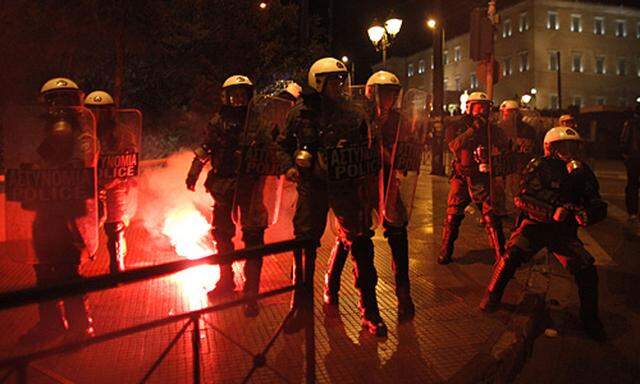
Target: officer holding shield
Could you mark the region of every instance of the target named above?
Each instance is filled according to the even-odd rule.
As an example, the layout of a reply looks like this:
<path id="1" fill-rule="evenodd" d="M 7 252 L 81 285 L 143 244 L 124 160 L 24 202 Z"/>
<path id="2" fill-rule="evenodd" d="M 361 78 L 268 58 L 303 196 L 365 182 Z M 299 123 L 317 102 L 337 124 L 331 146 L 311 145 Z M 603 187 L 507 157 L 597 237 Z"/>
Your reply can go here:
<path id="1" fill-rule="evenodd" d="M 308 88 L 302 89 L 302 102 L 292 109 L 288 117 L 286 134 L 279 140 L 282 151 L 290 166 L 286 175 L 288 179 L 297 182 L 298 198 L 294 220 L 294 235 L 298 238 L 312 238 L 314 245 L 295 255 L 294 276 L 295 282 L 304 277 L 305 286 L 303 290 L 297 290 L 293 297 L 292 307 L 296 309 L 295 315 L 286 328 L 290 331 L 297 330 L 311 314 L 316 251 L 326 226 L 328 210 L 332 209 L 337 219 L 341 240 L 350 248 L 356 265 L 356 285 L 360 294 L 362 328 L 377 336 L 386 336 L 387 328 L 379 312 L 375 289 L 377 282 L 377 275 L 373 261 L 374 255 L 371 226 L 371 204 L 377 204 L 371 196 L 371 180 L 380 176 L 379 145 L 373 137 L 365 113 L 343 95 L 348 84 L 348 70 L 342 61 L 329 57 L 317 61 L 310 67 L 308 75 Z"/>
<path id="2" fill-rule="evenodd" d="M 391 248 L 392 266 L 394 273 L 398 305 L 397 309 L 398 319 L 404 321 L 413 318 L 416 310 L 410 294 L 408 243 L 407 228 L 411 202 L 402 199 L 412 199 L 413 195 L 403 196 L 399 180 L 409 183 L 418 181 L 407 178 L 409 172 L 406 166 L 399 164 L 403 154 L 408 152 L 407 144 L 412 142 L 418 145 L 418 169 L 424 135 L 419 134 L 422 127 L 412 127 L 408 118 L 404 118 L 396 107 L 402 89 L 399 80 L 392 72 L 378 71 L 367 80 L 364 94 L 374 107 L 373 123 L 376 131 L 380 132 L 383 146 L 384 174 L 384 234 Z M 349 250 L 339 237 L 331 253 L 325 278 L 324 301 L 326 305 L 337 305 L 340 286 L 340 278 Z M 415 191 L 415 186 L 409 186 L 409 192 Z"/>

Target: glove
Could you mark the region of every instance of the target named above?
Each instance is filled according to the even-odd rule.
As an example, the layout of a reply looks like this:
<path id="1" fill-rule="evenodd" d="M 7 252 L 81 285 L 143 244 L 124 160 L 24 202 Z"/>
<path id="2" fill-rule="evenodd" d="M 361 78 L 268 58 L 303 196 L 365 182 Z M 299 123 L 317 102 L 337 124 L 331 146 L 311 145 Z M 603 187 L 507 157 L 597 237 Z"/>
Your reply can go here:
<path id="1" fill-rule="evenodd" d="M 285 178 L 289 181 L 297 183 L 300 179 L 300 173 L 296 167 L 292 167 L 287 170 L 285 174 Z"/>

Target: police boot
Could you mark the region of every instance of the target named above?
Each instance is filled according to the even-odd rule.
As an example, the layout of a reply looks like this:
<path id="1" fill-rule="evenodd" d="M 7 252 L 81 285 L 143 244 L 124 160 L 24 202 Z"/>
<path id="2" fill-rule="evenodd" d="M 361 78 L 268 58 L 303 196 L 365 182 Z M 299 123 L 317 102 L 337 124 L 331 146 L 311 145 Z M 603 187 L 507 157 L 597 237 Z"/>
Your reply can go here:
<path id="1" fill-rule="evenodd" d="M 361 322 L 363 329 L 376 336 L 383 337 L 387 335 L 387 327 L 380 315 L 376 294 L 377 274 L 374 264 L 374 253 L 373 244 L 370 238 L 366 237 L 359 237 L 353 242 L 351 251 L 356 264 L 355 273 L 355 284 L 360 294 L 359 307 L 361 314 Z"/>
<path id="2" fill-rule="evenodd" d="M 232 294 L 235 288 L 234 275 L 232 264 L 228 264 L 226 265 L 220 265 L 220 277 L 214 288 L 207 293 L 208 297 L 212 299 Z M 217 250 L 218 254 L 224 254 L 232 252 L 234 251 L 233 245 L 230 239 L 226 241 L 221 241 L 217 242 Z"/>
<path id="3" fill-rule="evenodd" d="M 410 294 L 409 266 L 408 241 L 406 227 L 394 231 L 388 230 L 385 234 L 391 249 L 392 259 L 392 267 L 394 272 L 395 282 L 395 287 L 398 304 L 397 310 L 398 320 L 401 322 L 411 320 L 415 315 L 415 307 Z"/>
<path id="4" fill-rule="evenodd" d="M 465 215 L 447 215 L 443 228 L 442 241 L 441 253 L 437 260 L 439 264 L 447 264 L 453 262 L 452 257 L 454 250 L 454 244 L 459 234 L 459 228 Z"/>
<path id="5" fill-rule="evenodd" d="M 346 260 L 348 256 L 349 250 L 345 243 L 337 239 L 330 255 L 327 271 L 325 275 L 325 282 L 323 300 L 325 305 L 338 305 L 341 276 Z"/>
<path id="6" fill-rule="evenodd" d="M 75 296 L 64 300 L 65 317 L 69 326 L 69 333 L 66 337 L 73 339 L 82 339 L 92 337 L 96 334 L 93 325 L 93 320 L 90 315 L 88 303 L 84 296 Z"/>
<path id="7" fill-rule="evenodd" d="M 480 309 L 485 312 L 494 312 L 499 306 L 506 286 L 515 273 L 520 263 L 515 250 L 510 254 L 508 254 L 497 262 L 494 268 L 493 274 L 490 281 L 486 292 L 479 305 Z"/>
<path id="8" fill-rule="evenodd" d="M 578 292 L 580 300 L 580 317 L 586 332 L 592 338 L 597 341 L 602 342 L 606 340 L 606 336 L 603 325 L 600 320 L 598 314 L 598 274 L 595 266 L 591 265 L 589 267 L 576 271 L 574 276 L 578 288 Z"/>
<path id="9" fill-rule="evenodd" d="M 110 273 L 115 274 L 125 270 L 125 258 L 127 251 L 126 241 L 124 234 L 126 226 L 125 226 L 124 222 L 119 221 L 119 222 L 104 223 L 105 232 L 107 236 L 107 247 L 109 254 L 110 264 L 109 262 Z"/>
<path id="10" fill-rule="evenodd" d="M 505 243 L 505 238 L 501 219 L 494 215 L 485 215 L 483 219 L 484 219 L 485 229 L 489 238 L 491 245 L 495 252 L 495 260 L 496 262 L 501 259 L 504 253 Z"/>
<path id="11" fill-rule="evenodd" d="M 46 301 L 38 304 L 39 319 L 35 326 L 31 328 L 28 332 L 19 338 L 19 343 L 27 345 L 34 345 L 43 344 L 62 336 L 66 328 L 66 324 L 59 308 L 61 303 L 54 301 Z"/>
<path id="12" fill-rule="evenodd" d="M 244 297 L 257 295 L 259 292 L 261 272 L 263 262 L 263 258 L 261 255 L 260 257 L 249 259 L 244 263 L 244 274 L 246 279 L 243 290 Z M 264 231 L 262 230 L 250 231 L 252 232 L 246 231 L 243 234 L 243 239 L 246 247 L 257 247 L 264 244 Z M 256 317 L 259 313 L 259 306 L 257 300 L 254 299 L 244 305 L 244 314 L 248 317 Z"/>
<path id="13" fill-rule="evenodd" d="M 310 317 L 313 316 L 313 278 L 315 267 L 316 249 L 315 248 L 308 248 L 303 251 L 299 250 L 294 250 L 293 281 L 294 285 L 298 286 L 294 291 L 291 302 L 291 310 L 294 312 L 284 326 L 285 333 L 294 333 L 302 329 L 310 321 Z"/>

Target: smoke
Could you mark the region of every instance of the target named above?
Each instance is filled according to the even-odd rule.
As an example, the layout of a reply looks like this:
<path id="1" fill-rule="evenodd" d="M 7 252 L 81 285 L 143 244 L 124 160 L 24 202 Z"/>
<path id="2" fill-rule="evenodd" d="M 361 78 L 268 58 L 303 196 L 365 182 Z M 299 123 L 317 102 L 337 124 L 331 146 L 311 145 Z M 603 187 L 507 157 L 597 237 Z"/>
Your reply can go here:
<path id="1" fill-rule="evenodd" d="M 212 254 L 215 250 L 209 231 L 212 200 L 202 186 L 202 181 L 206 176 L 206 170 L 202 174 L 196 192 L 189 191 L 184 182 L 193 158 L 193 152 L 185 150 L 171 155 L 166 160 L 164 167 L 146 170 L 140 178 L 140 198 L 137 216 L 142 222 L 148 233 L 157 241 L 170 241 L 179 255 L 192 259 Z"/>

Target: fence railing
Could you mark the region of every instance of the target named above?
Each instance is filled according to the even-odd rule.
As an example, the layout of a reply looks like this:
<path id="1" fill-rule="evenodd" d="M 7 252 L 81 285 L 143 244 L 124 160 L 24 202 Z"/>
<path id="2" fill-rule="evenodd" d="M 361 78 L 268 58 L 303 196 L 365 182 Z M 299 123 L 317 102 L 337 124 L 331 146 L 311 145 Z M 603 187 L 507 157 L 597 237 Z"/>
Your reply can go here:
<path id="1" fill-rule="evenodd" d="M 28 367 L 35 361 L 70 352 L 74 352 L 86 347 L 146 331 L 155 328 L 184 321 L 183 325 L 159 356 L 149 368 L 139 382 L 145 384 L 180 339 L 191 327 L 192 331 L 191 338 L 193 383 L 201 383 L 201 330 L 200 325 L 204 315 L 238 306 L 253 300 L 258 300 L 290 292 L 296 289 L 302 289 L 304 282 L 299 280 L 295 285 L 289 285 L 248 297 L 218 304 L 197 310 L 174 315 L 99 335 L 92 338 L 68 343 L 0 360 L 0 369 L 8 369 L 4 376 L 0 376 L 0 383 L 5 382 L 15 373 L 18 383 L 28 383 Z M 194 260 L 183 260 L 130 270 L 114 275 L 104 275 L 86 278 L 46 287 L 36 287 L 0 294 L 0 310 L 13 308 L 31 304 L 113 288 L 126 284 L 140 282 L 173 274 L 198 265 L 211 264 L 227 265 L 237 261 L 278 254 L 290 251 L 300 250 L 311 245 L 311 240 L 297 239 L 273 243 L 259 247 L 242 249 L 227 254 L 213 255 Z M 257 354 L 252 354 L 253 360 L 252 366 L 242 382 L 247 383 L 257 369 L 266 366 L 267 354 L 283 330 L 284 326 L 293 314 L 295 309 L 290 309 L 263 349 Z M 313 315 L 310 320 L 306 325 L 305 334 L 305 358 L 306 383 L 315 383 L 315 348 Z M 294 252 L 295 257 L 300 257 L 301 252 Z"/>

